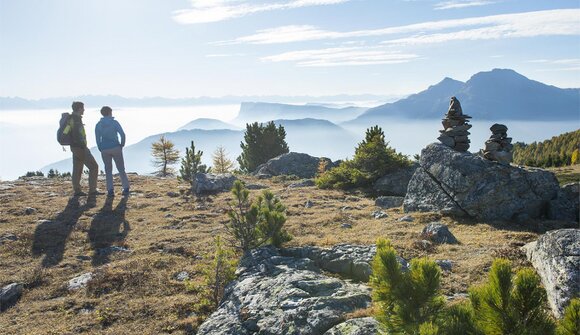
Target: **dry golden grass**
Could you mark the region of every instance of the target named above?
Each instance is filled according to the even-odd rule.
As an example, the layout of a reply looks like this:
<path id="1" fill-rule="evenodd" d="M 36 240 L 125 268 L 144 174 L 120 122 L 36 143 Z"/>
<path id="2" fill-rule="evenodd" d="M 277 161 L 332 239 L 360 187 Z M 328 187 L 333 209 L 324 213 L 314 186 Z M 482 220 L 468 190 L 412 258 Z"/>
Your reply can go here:
<path id="1" fill-rule="evenodd" d="M 69 201 L 71 181 L 42 180 L 3 182 L 14 187 L 0 190 L 0 238 L 6 234 L 15 234 L 19 239 L 0 244 L 0 286 L 15 282 L 26 283 L 24 293 L 19 302 L 0 315 L 1 330 L 9 334 L 65 334 L 88 333 L 111 334 L 180 334 L 191 333 L 212 310 L 194 290 L 187 290 L 185 284 L 174 279 L 181 270 L 189 272 L 192 282 L 202 282 L 202 269 L 210 264 L 214 249 L 213 240 L 216 235 L 224 235 L 223 223 L 227 221 L 228 202 L 232 200 L 229 192 L 193 200 L 186 196 L 170 197 L 167 192 L 185 193 L 187 186 L 172 178 L 161 178 L 130 175 L 132 193 L 125 203 L 119 195 L 109 204 L 104 196 L 99 196 L 93 204 L 81 197 L 79 204 Z M 405 215 L 400 209 L 387 210 L 388 218 L 377 220 L 370 216 L 375 209 L 374 201 L 356 193 L 317 189 L 312 187 L 289 189 L 287 180 L 260 180 L 244 177 L 245 182 L 266 184 L 288 208 L 286 229 L 295 237 L 288 246 L 313 245 L 327 247 L 340 243 L 373 244 L 380 236 L 390 239 L 400 254 L 406 258 L 428 256 L 434 259 L 451 259 L 454 264 L 453 271 L 443 275 L 443 289 L 446 296 L 465 292 L 470 285 L 483 281 L 494 257 L 506 257 L 515 261 L 517 266 L 527 265 L 518 247 L 537 238 L 536 228 L 547 223 L 531 222 L 522 227 L 500 222 L 490 223 L 445 217 L 432 213 L 413 213 L 414 222 L 398 222 L 399 218 Z M 461 244 L 438 246 L 430 251 L 417 249 L 413 244 L 425 224 L 437 220 L 445 222 Z M 96 277 L 85 290 L 68 291 L 67 281 L 85 272 L 94 272 Z M 102 255 L 96 251 L 111 246 L 123 247 L 131 251 Z M 28 207 L 36 208 L 34 213 L 25 216 L 24 211 Z M 313 208 L 304 208 L 307 199 L 314 203 Z M 342 223 L 349 223 L 353 228 L 341 228 Z M 262 191 L 254 190 L 250 194 L 255 197 Z M 356 314 L 369 315 L 369 309 Z"/>

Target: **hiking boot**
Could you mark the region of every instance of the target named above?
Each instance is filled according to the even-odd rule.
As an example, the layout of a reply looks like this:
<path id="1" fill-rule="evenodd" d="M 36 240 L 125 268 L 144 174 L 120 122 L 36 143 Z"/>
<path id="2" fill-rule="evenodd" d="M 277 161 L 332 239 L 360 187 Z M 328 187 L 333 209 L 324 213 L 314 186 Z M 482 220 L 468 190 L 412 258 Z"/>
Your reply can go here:
<path id="1" fill-rule="evenodd" d="M 74 192 L 74 196 L 76 197 L 83 196 L 87 196 L 87 193 L 80 191 L 76 192 Z"/>
<path id="2" fill-rule="evenodd" d="M 126 189 L 123 189 L 122 195 L 124 196 L 128 196 L 130 192 L 129 193 L 129 188 L 124 188 Z"/>

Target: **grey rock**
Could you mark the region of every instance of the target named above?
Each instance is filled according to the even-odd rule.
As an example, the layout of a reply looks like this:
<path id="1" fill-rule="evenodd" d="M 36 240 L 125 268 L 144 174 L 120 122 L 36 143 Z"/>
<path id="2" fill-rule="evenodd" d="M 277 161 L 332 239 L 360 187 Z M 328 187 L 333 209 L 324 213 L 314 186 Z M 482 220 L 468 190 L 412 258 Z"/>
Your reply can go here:
<path id="1" fill-rule="evenodd" d="M 386 175 L 377 180 L 373 186 L 374 191 L 379 195 L 404 196 L 406 195 L 409 182 L 415 171 L 419 166 L 418 164 L 414 164 L 408 167 L 400 169 L 392 173 Z"/>
<path id="2" fill-rule="evenodd" d="M 352 225 L 348 223 L 343 223 L 342 225 L 341 223 L 341 228 L 346 229 L 351 229 L 352 227 Z"/>
<path id="3" fill-rule="evenodd" d="M 12 242 L 18 240 L 18 237 L 14 234 L 10 233 L 7 233 L 0 235 L 0 245 L 1 245 L 8 242 Z"/>
<path id="4" fill-rule="evenodd" d="M 198 329 L 198 334 L 229 334 L 244 335 L 258 332 L 264 334 L 322 334 L 341 322 L 346 314 L 362 308 L 368 308 L 371 302 L 369 289 L 363 285 L 346 282 L 337 278 L 325 277 L 311 259 L 285 256 L 273 247 L 264 247 L 247 252 L 240 262 L 237 272 L 238 278 L 226 286 L 223 299 L 218 308 Z"/>
<path id="5" fill-rule="evenodd" d="M 362 318 L 350 319 L 346 321 L 335 326 L 322 335 L 374 335 L 379 333 L 380 327 L 378 321 L 371 317 Z"/>
<path id="6" fill-rule="evenodd" d="M 524 215 L 531 219 L 538 218 L 548 215 L 547 209 L 552 201 L 558 197 L 559 185 L 553 173 L 539 169 L 524 170 L 520 168 L 498 164 L 469 153 L 458 152 L 441 144 L 433 143 L 422 150 L 420 165 L 409 183 L 408 191 L 403 204 L 405 212 L 418 211 L 433 211 L 448 214 L 465 215 L 484 220 L 514 220 Z"/>
<path id="7" fill-rule="evenodd" d="M 271 159 L 267 162 L 257 167 L 256 171 L 253 173 L 256 175 L 267 174 L 272 176 L 285 175 L 295 175 L 301 178 L 312 178 L 317 174 L 319 163 L 322 158 L 314 157 L 304 153 L 290 152 Z M 330 162 L 327 168 L 333 166 L 329 159 L 325 159 Z"/>
<path id="8" fill-rule="evenodd" d="M 23 289 L 23 285 L 19 283 L 12 283 L 5 286 L 0 290 L 0 312 L 4 310 L 16 302 L 20 297 L 22 293 Z"/>
<path id="9" fill-rule="evenodd" d="M 238 178 L 231 174 L 212 174 L 210 173 L 206 174 L 202 174 L 200 173 L 195 176 L 196 181 L 195 184 L 195 194 L 199 195 L 204 194 L 210 194 L 222 192 L 230 191 L 234 183 Z"/>
<path id="10" fill-rule="evenodd" d="M 182 281 L 189 280 L 190 278 L 189 273 L 185 271 L 180 271 L 175 277 L 177 281 Z"/>
<path id="11" fill-rule="evenodd" d="M 580 229 L 561 229 L 550 231 L 540 237 L 537 241 L 526 244 L 523 248 L 528 258 L 538 273 L 546 290 L 549 304 L 555 317 L 561 317 L 565 308 L 571 299 L 580 296 Z"/>
<path id="12" fill-rule="evenodd" d="M 167 196 L 172 197 L 170 198 L 175 198 L 180 196 L 180 194 L 176 192 L 170 191 L 171 192 L 167 192 Z"/>
<path id="13" fill-rule="evenodd" d="M 406 215 L 398 219 L 399 222 L 410 222 L 414 221 L 414 218 L 413 217 L 409 215 Z"/>
<path id="14" fill-rule="evenodd" d="M 24 214 L 26 215 L 30 215 L 36 213 L 37 209 L 31 207 L 27 207 L 26 209 L 25 207 Z"/>
<path id="15" fill-rule="evenodd" d="M 68 289 L 71 290 L 75 290 L 83 288 L 93 279 L 94 275 L 92 272 L 89 272 L 76 277 L 68 281 Z"/>
<path id="16" fill-rule="evenodd" d="M 314 202 L 310 201 L 312 200 L 307 200 L 305 203 L 304 207 L 306 208 L 310 208 L 314 206 Z"/>
<path id="17" fill-rule="evenodd" d="M 580 191 L 579 193 L 580 183 L 570 183 L 563 186 L 558 192 L 558 197 L 550 202 L 548 216 L 553 219 L 558 220 L 566 220 L 579 222 L 580 216 Z"/>
<path id="18" fill-rule="evenodd" d="M 421 237 L 428 240 L 438 244 L 457 244 L 458 242 L 454 235 L 450 232 L 447 226 L 439 222 L 433 222 L 425 226 L 421 234 Z"/>
<path id="19" fill-rule="evenodd" d="M 109 247 L 96 249 L 96 254 L 100 256 L 104 256 L 119 252 L 130 252 L 130 250 L 126 248 L 117 246 L 111 246 Z"/>
<path id="20" fill-rule="evenodd" d="M 261 184 L 248 184 L 244 186 L 247 188 L 245 189 L 253 190 L 257 190 L 264 189 L 268 188 L 268 186 Z"/>
<path id="21" fill-rule="evenodd" d="M 372 217 L 376 219 L 382 219 L 388 217 L 388 214 L 381 211 L 373 211 L 371 214 Z"/>
<path id="22" fill-rule="evenodd" d="M 299 182 L 290 184 L 288 187 L 289 188 L 293 188 L 310 187 L 315 186 L 315 184 L 314 180 L 310 179 L 306 179 Z"/>
<path id="23" fill-rule="evenodd" d="M 439 266 L 442 270 L 450 272 L 453 268 L 453 262 L 450 260 L 435 260 L 435 261 Z"/>
<path id="24" fill-rule="evenodd" d="M 404 197 L 392 196 L 380 196 L 382 197 L 378 197 L 375 201 L 375 205 L 382 208 L 386 209 L 390 208 L 394 208 L 402 206 L 404 199 Z"/>

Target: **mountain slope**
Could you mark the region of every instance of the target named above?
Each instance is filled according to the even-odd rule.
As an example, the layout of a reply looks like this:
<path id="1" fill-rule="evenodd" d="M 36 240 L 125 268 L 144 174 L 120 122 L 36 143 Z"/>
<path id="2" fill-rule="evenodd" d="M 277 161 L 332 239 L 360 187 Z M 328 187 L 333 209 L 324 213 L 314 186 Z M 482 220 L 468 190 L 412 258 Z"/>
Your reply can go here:
<path id="1" fill-rule="evenodd" d="M 355 107 L 333 108 L 317 105 L 294 105 L 274 103 L 256 102 L 243 102 L 240 107 L 240 111 L 236 121 L 237 123 L 258 122 L 263 122 L 278 119 L 296 119 L 311 118 L 328 120 L 332 122 L 341 122 L 353 119 L 368 109 L 367 108 Z"/>
<path id="2" fill-rule="evenodd" d="M 447 111 L 450 97 L 455 96 L 460 100 L 464 113 L 470 115 L 475 119 L 498 120 L 577 120 L 580 116 L 580 89 L 563 89 L 548 85 L 529 79 L 513 70 L 505 69 L 495 69 L 488 72 L 480 72 L 472 76 L 467 82 L 463 83 L 447 78 L 423 91 L 396 102 L 383 105 L 369 109 L 353 122 L 357 123 L 368 122 L 376 118 L 392 117 L 415 118 L 442 118 Z"/>
<path id="3" fill-rule="evenodd" d="M 193 130 L 193 129 L 212 130 L 227 129 L 234 130 L 239 130 L 240 128 L 236 126 L 216 119 L 204 118 L 199 118 L 194 120 L 179 128 L 178 130 Z"/>

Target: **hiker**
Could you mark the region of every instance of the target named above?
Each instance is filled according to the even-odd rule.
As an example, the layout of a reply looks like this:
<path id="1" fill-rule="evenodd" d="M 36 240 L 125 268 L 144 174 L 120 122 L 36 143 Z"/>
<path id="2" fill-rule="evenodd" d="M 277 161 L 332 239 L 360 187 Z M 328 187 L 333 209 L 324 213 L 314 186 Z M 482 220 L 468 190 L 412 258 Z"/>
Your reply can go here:
<path id="1" fill-rule="evenodd" d="M 70 148 L 73 155 L 73 164 L 72 181 L 74 193 L 74 196 L 83 196 L 87 193 L 82 192 L 80 182 L 84 165 L 89 169 L 89 195 L 95 195 L 102 194 L 97 189 L 98 165 L 87 146 L 86 133 L 82 121 L 82 117 L 84 113 L 84 103 L 78 101 L 72 102 L 72 109 L 73 111 L 71 115 L 72 124 Z"/>
<path id="2" fill-rule="evenodd" d="M 119 122 L 115 120 L 112 115 L 112 109 L 108 106 L 103 106 L 101 110 L 102 117 L 95 127 L 95 131 L 97 146 L 101 154 L 105 169 L 107 189 L 109 198 L 114 196 L 114 189 L 112 171 L 112 160 L 114 160 L 117 169 L 121 180 L 123 190 L 122 195 L 129 196 L 129 182 L 125 170 L 122 149 L 125 144 L 125 134 Z M 120 143 L 119 137 L 120 134 Z"/>

